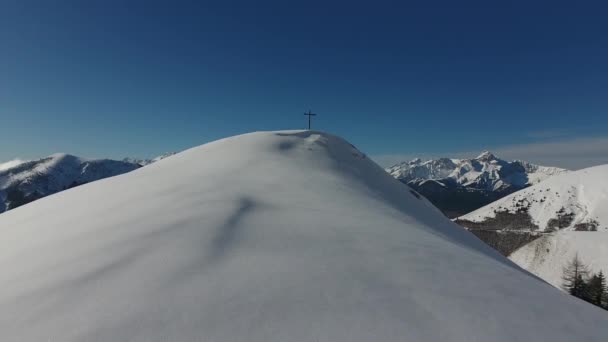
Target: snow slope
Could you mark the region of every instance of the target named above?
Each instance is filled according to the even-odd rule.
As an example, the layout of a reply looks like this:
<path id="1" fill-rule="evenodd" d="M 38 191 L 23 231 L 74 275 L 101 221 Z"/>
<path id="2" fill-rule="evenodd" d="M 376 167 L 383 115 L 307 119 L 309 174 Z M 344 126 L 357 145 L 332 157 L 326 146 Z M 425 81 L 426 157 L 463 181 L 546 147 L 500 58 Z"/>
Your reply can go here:
<path id="1" fill-rule="evenodd" d="M 556 176 L 536 185 L 512 194 L 462 217 L 459 219 L 474 222 L 483 222 L 495 217 L 499 213 L 507 213 L 528 212 L 533 225 L 538 227 L 523 227 L 517 228 L 539 231 L 570 230 L 597 230 L 603 232 L 608 232 L 608 165 L 602 165 L 568 173 Z"/>
<path id="2" fill-rule="evenodd" d="M 105 159 L 91 160 L 67 154 L 58 153 L 39 160 L 24 162 L 17 165 L 0 171 L 0 213 L 12 208 L 69 188 L 101 179 L 129 172 L 140 167 L 140 165 L 123 161 Z"/>
<path id="3" fill-rule="evenodd" d="M 176 153 L 166 153 L 152 159 L 144 159 L 126 158 L 122 160 L 100 159 L 87 159 L 63 153 L 57 153 L 48 157 L 32 161 L 18 161 L 6 163 L 0 171 L 0 213 L 18 206 L 64 190 L 69 188 L 132 171 L 143 166 L 149 165 L 171 156 Z"/>
<path id="4" fill-rule="evenodd" d="M 559 288 L 563 283 L 563 268 L 577 255 L 588 268 L 591 272 L 598 273 L 600 270 L 608 274 L 608 234 L 595 232 L 564 231 L 562 232 L 544 235 L 540 238 L 522 247 L 511 254 L 509 258 L 522 267 L 535 274 L 551 284 Z"/>
<path id="5" fill-rule="evenodd" d="M 608 316 L 605 312 L 559 291 L 524 271 L 446 218 L 424 198 L 398 182 L 346 141 L 331 135 L 313 131 L 257 132 L 216 141 L 178 154 L 141 169 L 58 193 L 0 215 L 0 268 L 0 329 L 3 341 L 349 341 L 598 341 L 608 336 Z"/>
<path id="6" fill-rule="evenodd" d="M 596 273 L 601 270 L 608 273 L 608 165 L 602 165 L 568 173 L 551 178 L 538 185 L 522 190 L 464 216 L 456 221 L 470 229 L 503 230 L 503 237 L 508 238 L 507 229 L 518 233 L 531 232 L 538 237 L 510 253 L 508 257 L 522 267 L 557 287 L 562 285 L 563 267 L 567 265 L 576 254 Z"/>

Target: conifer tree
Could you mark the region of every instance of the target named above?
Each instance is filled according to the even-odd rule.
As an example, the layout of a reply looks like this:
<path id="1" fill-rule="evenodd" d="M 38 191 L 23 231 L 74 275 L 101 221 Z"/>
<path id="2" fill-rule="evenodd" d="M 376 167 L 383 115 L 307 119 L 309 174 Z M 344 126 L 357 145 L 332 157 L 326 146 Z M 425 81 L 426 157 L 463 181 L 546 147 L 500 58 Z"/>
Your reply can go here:
<path id="1" fill-rule="evenodd" d="M 590 279 L 588 283 L 588 301 L 593 304 L 598 306 L 605 307 L 606 302 L 607 298 L 606 280 L 604 275 L 602 271 L 598 273 L 593 275 Z"/>
<path id="2" fill-rule="evenodd" d="M 588 272 L 587 268 L 578 256 L 577 253 L 572 260 L 563 270 L 563 281 L 564 279 L 563 287 L 566 291 L 572 295 L 580 298 L 584 298 L 586 290 L 586 279 Z"/>

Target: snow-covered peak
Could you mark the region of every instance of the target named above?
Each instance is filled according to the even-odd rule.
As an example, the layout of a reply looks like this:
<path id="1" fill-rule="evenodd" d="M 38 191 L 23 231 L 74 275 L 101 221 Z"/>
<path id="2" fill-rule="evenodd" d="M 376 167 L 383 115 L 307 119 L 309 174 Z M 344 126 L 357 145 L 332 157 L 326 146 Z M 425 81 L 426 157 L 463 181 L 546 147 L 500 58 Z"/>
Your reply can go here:
<path id="1" fill-rule="evenodd" d="M 397 179 L 406 179 L 410 180 L 417 179 L 440 179 L 449 175 L 455 167 L 455 164 L 453 160 L 446 158 L 440 158 L 440 159 L 424 161 L 420 159 L 415 159 L 409 162 L 398 164 L 387 169 L 387 172 Z"/>
<path id="2" fill-rule="evenodd" d="M 525 272 L 446 218 L 422 197 L 391 177 L 347 141 L 332 135 L 314 131 L 256 132 L 221 140 L 187 150 L 152 166 L 69 190 L 1 215 L 0 264 L 0 330 L 5 341 L 71 340 L 76 341 L 349 341 L 598 341 L 608 335 L 608 318 L 603 311 L 562 293 Z"/>
<path id="3" fill-rule="evenodd" d="M 494 154 L 493 154 L 489 151 L 484 151 L 479 155 L 474 159 L 476 159 L 482 161 L 488 161 L 495 160 L 497 159 Z"/>
<path id="4" fill-rule="evenodd" d="M 54 153 L 48 156 L 48 158 L 56 160 L 59 160 L 67 158 L 79 158 L 77 157 L 67 153 L 57 152 L 59 153 Z"/>
<path id="5" fill-rule="evenodd" d="M 563 173 L 568 171 L 560 168 L 541 166 L 517 160 L 510 162 L 501 159 L 488 151 L 484 151 L 474 159 L 454 159 L 442 158 L 425 161 L 402 163 L 393 166 L 386 169 L 389 174 L 405 183 L 418 179 L 430 179 L 439 180 L 446 179 L 450 183 L 481 190 L 493 191 L 499 189 L 513 188 L 514 191 L 539 182 L 551 176 Z"/>

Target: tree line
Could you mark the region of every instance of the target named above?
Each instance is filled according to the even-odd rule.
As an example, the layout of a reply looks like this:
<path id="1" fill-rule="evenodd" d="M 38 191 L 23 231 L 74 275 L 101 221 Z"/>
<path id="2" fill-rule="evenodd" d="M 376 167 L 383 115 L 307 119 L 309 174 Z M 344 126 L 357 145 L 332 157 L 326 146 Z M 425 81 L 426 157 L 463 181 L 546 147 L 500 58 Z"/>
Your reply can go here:
<path id="1" fill-rule="evenodd" d="M 604 309 L 608 311 L 608 288 L 606 282 L 606 278 L 602 271 L 595 273 L 591 273 L 587 267 L 576 254 L 569 263 L 563 270 L 563 289 L 572 295 Z"/>

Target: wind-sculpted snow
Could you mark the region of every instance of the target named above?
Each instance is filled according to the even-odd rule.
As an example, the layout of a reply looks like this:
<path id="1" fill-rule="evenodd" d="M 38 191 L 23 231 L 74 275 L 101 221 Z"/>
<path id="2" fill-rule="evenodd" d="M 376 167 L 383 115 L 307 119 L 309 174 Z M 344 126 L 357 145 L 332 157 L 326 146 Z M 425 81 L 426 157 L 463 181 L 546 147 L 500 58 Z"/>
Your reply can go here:
<path id="1" fill-rule="evenodd" d="M 0 215 L 0 269 L 0 329 L 3 341 L 355 341 L 598 341 L 608 335 L 608 317 L 599 309 L 564 294 L 526 272 L 441 215 L 428 201 L 391 177 L 345 140 L 313 130 L 253 133 L 208 143 L 123 175 L 94 182 L 50 196 Z"/>

